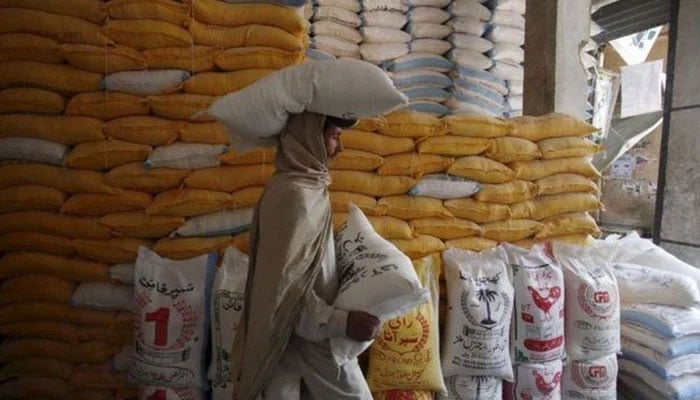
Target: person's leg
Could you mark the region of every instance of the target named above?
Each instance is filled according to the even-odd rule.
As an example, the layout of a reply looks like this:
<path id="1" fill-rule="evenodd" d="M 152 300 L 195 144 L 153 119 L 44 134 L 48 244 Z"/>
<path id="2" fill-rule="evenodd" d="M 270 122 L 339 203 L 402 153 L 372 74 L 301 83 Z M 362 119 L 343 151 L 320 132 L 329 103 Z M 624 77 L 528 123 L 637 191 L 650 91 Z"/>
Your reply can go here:
<path id="1" fill-rule="evenodd" d="M 300 392 L 302 380 L 302 376 L 291 364 L 288 356 L 286 351 L 280 362 L 275 368 L 271 377 L 263 392 L 262 400 L 300 400 Z"/>

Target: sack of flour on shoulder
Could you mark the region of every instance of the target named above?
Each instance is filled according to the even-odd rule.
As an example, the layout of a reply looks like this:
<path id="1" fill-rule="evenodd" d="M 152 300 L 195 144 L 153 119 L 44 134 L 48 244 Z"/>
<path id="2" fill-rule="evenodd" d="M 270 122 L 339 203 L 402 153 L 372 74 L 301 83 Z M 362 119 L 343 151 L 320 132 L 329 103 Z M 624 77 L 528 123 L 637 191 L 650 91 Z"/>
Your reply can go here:
<path id="1" fill-rule="evenodd" d="M 430 197 L 445 200 L 469 197 L 475 194 L 481 189 L 481 184 L 464 178 L 452 176 L 445 174 L 432 174 L 427 175 L 420 179 L 418 183 L 409 191 L 409 195 L 413 196 Z"/>
<path id="2" fill-rule="evenodd" d="M 224 254 L 222 262 L 217 271 L 212 291 L 211 312 L 211 319 L 212 353 L 208 376 L 214 385 L 214 389 L 221 389 L 231 385 L 230 381 L 231 369 L 230 371 L 231 348 L 243 310 L 244 297 L 247 278 L 249 257 L 234 247 L 229 247 Z"/>
<path id="3" fill-rule="evenodd" d="M 444 379 L 448 393 L 448 397 L 438 394 L 436 398 L 439 400 L 474 400 L 489 399 L 502 399 L 503 381 L 494 377 L 480 376 L 455 376 Z"/>
<path id="4" fill-rule="evenodd" d="M 375 316 L 384 322 L 402 315 L 421 304 L 429 301 L 430 292 L 422 286 L 410 259 L 389 242 L 376 233 L 367 218 L 357 206 L 350 205 L 348 218 L 335 235 L 337 266 L 340 276 L 340 285 L 334 307 L 350 311 L 365 311 Z M 343 336 L 335 336 L 330 338 L 333 357 L 337 364 L 341 365 L 355 358 L 370 346 L 372 341 L 358 342 Z"/>
<path id="5" fill-rule="evenodd" d="M 566 347 L 568 358 L 575 360 L 585 360 L 598 358 L 620 351 L 620 309 L 617 282 L 613 273 L 611 263 L 599 257 L 593 247 L 570 245 L 557 242 L 553 244 L 555 258 L 561 266 L 564 274 L 566 298 L 565 303 L 566 325 Z"/>
<path id="6" fill-rule="evenodd" d="M 515 292 L 515 305 L 513 311 L 514 327 L 511 331 L 511 337 L 514 363 L 538 363 L 561 359 L 564 355 L 564 285 L 562 270 L 547 253 L 544 246 L 540 245 L 527 249 L 508 244 L 504 244 L 499 247 L 502 256 L 508 263 Z"/>
<path id="7" fill-rule="evenodd" d="M 499 257 L 498 250 L 489 250 L 479 253 L 452 248 L 443 253 L 445 279 L 447 283 L 448 310 L 442 352 L 442 367 L 444 376 L 464 375 L 471 376 L 480 375 L 491 376 L 507 380 L 513 380 L 513 372 L 510 355 L 509 336 L 513 306 L 514 289 L 509 279 L 506 263 Z"/>
<path id="8" fill-rule="evenodd" d="M 576 361 L 572 361 L 565 365 L 563 370 L 562 393 L 562 397 L 566 399 L 599 400 L 615 400 L 617 397 L 617 380 L 618 366 L 616 354 L 612 354 L 594 360 Z"/>
<path id="9" fill-rule="evenodd" d="M 364 61 L 348 59 L 312 61 L 280 70 L 241 90 L 219 98 L 205 112 L 217 118 L 226 127 L 233 150 L 242 151 L 260 145 L 274 145 L 275 141 L 269 139 L 280 133 L 285 126 L 290 114 L 297 114 L 306 111 L 337 117 L 354 118 L 371 117 L 384 114 L 407 104 L 407 97 L 397 90 L 386 73 L 376 66 Z"/>
<path id="10" fill-rule="evenodd" d="M 137 317 L 135 325 L 135 361 L 130 370 L 129 377 L 143 385 L 151 385 L 172 388 L 191 388 L 208 389 L 205 363 L 208 340 L 208 308 L 210 291 L 217 257 L 215 253 L 186 260 L 177 261 L 164 258 L 147 248 L 140 246 L 136 263 L 135 290 L 135 300 L 137 308 Z"/>
<path id="11" fill-rule="evenodd" d="M 692 278 L 673 272 L 660 270 L 634 264 L 613 263 L 613 271 L 617 279 L 621 302 L 626 304 L 641 303 L 647 303 L 660 304 L 681 307 L 691 307 L 700 303 L 700 292 L 696 283 Z"/>
<path id="12" fill-rule="evenodd" d="M 139 400 L 203 400 L 207 399 L 207 393 L 200 390 L 189 388 L 173 388 L 153 386 L 139 386 Z"/>
<path id="13" fill-rule="evenodd" d="M 561 385 L 563 370 L 562 360 L 555 360 L 546 363 L 538 364 L 522 364 L 515 367 L 515 382 L 512 384 L 508 383 L 504 384 L 505 389 L 503 398 L 517 400 L 562 400 Z"/>

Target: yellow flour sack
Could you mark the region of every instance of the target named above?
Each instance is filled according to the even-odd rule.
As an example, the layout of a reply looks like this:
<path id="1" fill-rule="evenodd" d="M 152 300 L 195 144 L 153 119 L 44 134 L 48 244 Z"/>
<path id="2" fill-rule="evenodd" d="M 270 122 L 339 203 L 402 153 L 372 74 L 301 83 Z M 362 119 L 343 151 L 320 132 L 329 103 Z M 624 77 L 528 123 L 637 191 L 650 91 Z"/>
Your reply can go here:
<path id="1" fill-rule="evenodd" d="M 189 120 L 196 114 L 208 108 L 215 99 L 213 96 L 186 94 L 170 94 L 172 95 L 149 96 L 148 99 L 152 113 L 163 118 L 179 120 Z"/>
<path id="2" fill-rule="evenodd" d="M 376 392 L 372 393 L 374 400 L 434 400 L 434 394 L 432 391 L 424 390 L 388 390 L 390 391 Z"/>
<path id="3" fill-rule="evenodd" d="M 104 341 L 110 343 L 118 343 L 129 344 L 133 339 L 133 332 L 115 332 L 104 328 L 82 327 L 70 324 L 50 321 L 33 321 L 4 325 L 0 326 L 0 333 L 15 338 L 32 338 L 58 340 L 74 344 L 83 341 L 90 341 L 95 340 Z M 16 373 L 18 368 L 23 368 L 25 373 L 38 373 L 39 369 L 34 369 L 32 365 L 25 361 L 38 360 L 36 359 L 31 359 L 27 360 L 23 360 L 12 363 Z M 54 371 L 49 369 L 43 374 L 37 375 L 44 377 L 56 377 L 63 378 L 64 371 Z M 66 364 L 69 374 L 68 381 L 74 373 L 72 365 Z M 54 363 L 49 362 L 47 367 L 52 368 Z M 21 362 L 25 362 L 22 366 L 16 365 Z M 38 359 L 44 361 L 52 361 L 49 359 Z M 89 366 L 92 368 L 100 368 L 97 366 Z M 6 370 L 0 372 L 1 376 Z"/>
<path id="4" fill-rule="evenodd" d="M 113 44 L 112 40 L 101 32 L 100 25 L 81 19 L 69 16 L 22 8 L 4 8 L 0 16 L 0 33 L 15 32 L 31 33 L 52 38 L 62 43 L 73 43 L 103 46 Z M 64 5 L 67 2 L 59 2 Z"/>
<path id="5" fill-rule="evenodd" d="M 444 202 L 445 207 L 453 214 L 457 217 L 464 218 L 468 220 L 480 223 L 493 222 L 509 219 L 511 216 L 510 208 L 506 205 L 491 203 L 479 202 L 470 198 L 458 199 L 448 200 Z"/>
<path id="6" fill-rule="evenodd" d="M 192 5 L 194 18 L 198 21 L 205 23 L 230 27 L 254 24 L 265 25 L 277 27 L 297 36 L 306 34 L 308 25 L 302 16 L 292 8 L 276 4 L 240 3 L 227 3 L 214 0 L 185 0 L 184 2 Z"/>
<path id="7" fill-rule="evenodd" d="M 448 239 L 445 243 L 446 248 L 456 248 L 465 250 L 476 251 L 480 251 L 495 247 L 498 245 L 498 241 L 493 240 L 480 237 L 473 236 L 471 237 L 461 238 L 449 240 Z"/>
<path id="8" fill-rule="evenodd" d="M 552 237 L 577 234 L 598 236 L 601 232 L 597 225 L 596 221 L 589 214 L 583 213 L 570 213 L 556 216 L 542 220 L 543 228 L 535 237 L 535 239 L 544 239 Z"/>
<path id="9" fill-rule="evenodd" d="M 76 146 L 71 152 L 66 155 L 65 162 L 66 166 L 73 168 L 80 168 L 94 170 L 108 170 L 128 163 L 145 161 L 153 150 L 150 146 L 123 141 L 115 140 L 106 140 L 104 141 L 83 143 Z"/>
<path id="10" fill-rule="evenodd" d="M 158 146 L 171 144 L 177 140 L 180 130 L 184 129 L 188 124 L 183 121 L 176 121 L 150 116 L 128 116 L 126 117 L 114 119 L 103 124 L 102 129 L 105 136 L 112 139 L 116 139 L 153 146 Z"/>
<path id="11" fill-rule="evenodd" d="M 433 236 L 423 235 L 417 235 L 416 237 L 407 239 L 396 239 L 390 240 L 402 253 L 406 254 L 409 258 L 414 259 L 422 258 L 434 253 L 438 253 L 446 249 L 443 241 Z"/>
<path id="12" fill-rule="evenodd" d="M 22 359 L 44 357 L 60 360 L 73 364 L 90 363 L 106 363 L 115 354 L 120 351 L 120 346 L 101 342 L 86 342 L 74 345 L 65 342 L 43 339 L 21 339 L 13 341 L 7 341 L 0 346 L 0 363 L 4 363 Z"/>
<path id="13" fill-rule="evenodd" d="M 69 304 L 72 295 L 77 285 L 74 281 L 67 280 L 47 275 L 24 275 L 4 280 L 0 284 L 0 305 L 6 305 L 15 303 L 36 302 L 43 302 Z M 41 287 L 41 291 L 36 289 Z"/>
<path id="14" fill-rule="evenodd" d="M 370 132 L 358 130 L 346 130 L 341 136 L 341 140 L 344 146 L 350 149 L 360 150 L 383 156 L 394 154 L 410 152 L 414 149 L 414 143 L 412 139 L 408 138 L 394 138 Z"/>
<path id="15" fill-rule="evenodd" d="M 380 117 L 364 118 L 359 120 L 353 128 L 355 130 L 371 132 L 374 132 L 380 129 L 386 128 L 388 123 L 385 117 L 379 116 Z"/>
<path id="16" fill-rule="evenodd" d="M 180 238 L 174 239 L 164 238 L 160 240 L 154 245 L 153 250 L 163 257 L 176 260 L 182 260 L 192 258 L 215 251 L 220 251 L 232 244 L 232 238 L 229 236 L 218 236 L 220 237 L 200 238 Z"/>
<path id="17" fill-rule="evenodd" d="M 112 0 L 103 4 L 102 9 L 108 14 L 110 18 L 118 20 L 123 19 L 133 20 L 150 19 L 162 21 L 181 26 L 185 26 L 190 19 L 191 11 L 189 6 L 172 0 Z"/>
<path id="18" fill-rule="evenodd" d="M 71 387 L 78 389 L 90 389 L 94 390 L 105 389 L 114 389 L 124 387 L 130 384 L 127 372 L 114 372 L 106 369 L 100 366 L 88 365 L 83 364 L 76 367 L 70 381 Z"/>
<path id="19" fill-rule="evenodd" d="M 560 113 L 552 113 L 547 115 L 536 117 L 526 116 L 513 118 L 507 121 L 512 126 L 513 132 L 509 135 L 536 142 L 550 138 L 574 136 L 586 136 L 598 130 L 595 127 L 583 121 L 568 115 Z"/>
<path id="20" fill-rule="evenodd" d="M 5 381 L 11 378 L 32 377 L 48 377 L 59 378 L 68 381 L 73 371 L 73 365 L 61 361 L 48 358 L 30 358 L 12 362 L 5 365 L 0 370 L 0 381 Z M 21 323 L 3 326 L 2 329 L 13 334 L 12 336 L 23 335 L 16 327 L 24 327 L 28 324 L 37 324 L 36 323 Z M 39 322 L 39 324 L 54 324 L 51 322 Z"/>
<path id="21" fill-rule="evenodd" d="M 15 232 L 0 236 L 0 251 L 36 251 L 51 254 L 70 256 L 73 252 L 69 238 L 45 233 L 35 232 Z"/>
<path id="22" fill-rule="evenodd" d="M 141 19 L 139 20 L 111 20 L 106 23 L 102 30 L 104 34 L 109 37 L 117 43 L 139 50 L 144 50 L 167 47 L 186 47 L 194 45 L 192 37 L 188 31 L 176 25 L 167 22 L 150 19 Z"/>
<path id="23" fill-rule="evenodd" d="M 454 218 L 423 218 L 412 220 L 410 224 L 413 231 L 418 234 L 433 236 L 445 240 L 472 236 L 481 234 L 481 227 L 476 223 L 466 220 Z"/>
<path id="24" fill-rule="evenodd" d="M 535 181 L 538 187 L 538 195 L 549 195 L 576 192 L 599 193 L 599 189 L 595 182 L 589 178 L 581 175 L 564 173 L 565 174 L 557 174 L 542 178 Z"/>
<path id="25" fill-rule="evenodd" d="M 73 93 L 99 91 L 103 75 L 98 73 L 83 71 L 79 69 L 68 65 L 45 63 L 33 61 L 8 61 L 0 63 L 0 88 L 14 87 L 19 86 L 26 86 L 43 88 L 58 92 L 69 93 Z"/>
<path id="26" fill-rule="evenodd" d="M 93 118 L 83 117 L 53 116 L 26 114 L 11 114 L 7 115 L 0 115 L 0 137 L 28 137 L 55 142 L 71 146 L 86 142 L 90 142 L 103 140 L 104 137 L 101 131 L 102 121 Z"/>
<path id="27" fill-rule="evenodd" d="M 332 211 L 346 213 L 349 211 L 349 205 L 353 204 L 360 208 L 367 216 L 384 216 L 387 212 L 387 205 L 378 205 L 377 200 L 373 197 L 355 193 L 338 191 L 331 191 L 329 192 Z"/>
<path id="28" fill-rule="evenodd" d="M 536 184 L 525 181 L 516 180 L 507 183 L 492 185 L 494 184 L 484 184 L 476 195 L 474 195 L 474 199 L 481 202 L 489 202 L 503 204 L 512 204 L 528 200 L 534 198 L 538 193 L 538 188 Z"/>
<path id="29" fill-rule="evenodd" d="M 444 135 L 445 129 L 440 119 L 425 113 L 406 111 L 398 111 L 390 113 L 386 116 L 387 126 L 379 129 L 379 133 L 394 137 L 404 137 L 417 138 L 422 137 Z"/>
<path id="30" fill-rule="evenodd" d="M 74 170 L 41 164 L 13 164 L 9 165 L 0 166 L 0 188 L 6 188 L 11 186 L 26 185 L 36 185 L 52 187 L 65 192 L 72 193 L 78 193 L 82 192 L 91 193 L 113 193 L 117 191 L 105 183 L 103 175 L 99 172 L 83 170 Z"/>
<path id="31" fill-rule="evenodd" d="M 274 163 L 276 153 L 276 149 L 266 148 L 261 148 L 257 149 L 254 149 L 244 153 L 237 153 L 233 151 L 230 151 L 219 156 L 219 159 L 222 163 L 230 165 L 246 165 L 269 164 Z"/>
<path id="32" fill-rule="evenodd" d="M 581 137 L 565 137 L 561 138 L 546 139 L 537 143 L 542 153 L 543 158 L 548 159 L 576 157 L 582 157 L 591 156 L 603 150 L 603 146 L 599 145 L 588 139 Z"/>
<path id="33" fill-rule="evenodd" d="M 262 195 L 264 190 L 264 186 L 255 186 L 242 189 L 236 191 L 231 194 L 230 208 L 233 209 L 254 207 L 257 203 Z"/>
<path id="34" fill-rule="evenodd" d="M 58 93 L 36 88 L 9 88 L 0 91 L 0 114 L 21 113 L 62 114 L 65 109 L 66 103 L 66 99 Z"/>
<path id="35" fill-rule="evenodd" d="M 429 289 L 431 293 L 430 301 L 416 308 L 405 315 L 388 321 L 383 324 L 383 330 L 370 349 L 368 374 L 367 378 L 370 389 L 375 392 L 397 389 L 406 390 L 429 390 L 446 392 L 440 364 L 438 320 L 439 294 L 438 282 L 441 268 L 439 253 L 414 261 L 416 271 L 424 287 Z"/>
<path id="36" fill-rule="evenodd" d="M 425 197 L 397 196 L 393 196 L 381 198 L 378 202 L 378 206 L 385 206 L 387 209 L 387 215 L 406 220 L 421 218 L 435 217 L 452 218 L 453 214 L 448 211 L 443 205 L 442 200 Z"/>
<path id="37" fill-rule="evenodd" d="M 540 150 L 536 144 L 524 139 L 509 137 L 504 137 L 500 138 L 496 138 L 491 140 L 490 148 L 486 151 L 485 156 L 502 163 L 507 163 L 517 161 L 530 161 L 540 157 L 541 153 Z"/>
<path id="38" fill-rule="evenodd" d="M 180 131 L 179 140 L 186 143 L 195 143 L 221 145 L 229 145 L 229 140 L 225 127 L 221 124 L 217 122 L 208 122 L 204 123 L 189 123 Z"/>
<path id="39" fill-rule="evenodd" d="M 291 51 L 302 51 L 306 45 L 306 40 L 301 35 L 296 36 L 280 28 L 267 25 L 247 25 L 235 27 L 229 27 L 214 25 L 209 25 L 193 20 L 190 24 L 188 29 L 191 34 L 195 44 L 201 45 L 218 47 L 226 49 L 230 48 L 247 47 L 273 47 Z"/>
<path id="40" fill-rule="evenodd" d="M 368 219 L 377 233 L 386 239 L 409 239 L 413 238 L 412 232 L 407 222 L 396 218 L 385 216 L 379 217 L 367 216 Z M 333 224 L 335 229 L 338 229 L 347 219 L 348 213 L 333 212 Z"/>
<path id="41" fill-rule="evenodd" d="M 52 212 L 42 211 L 19 211 L 0 215 L 0 234 L 4 234 L 16 232 L 42 232 L 55 235 L 70 237 L 80 237 L 98 239 L 107 239 L 111 236 L 109 229 L 97 223 L 96 219 L 76 217 Z"/>
<path id="42" fill-rule="evenodd" d="M 586 212 L 601 209 L 602 205 L 595 195 L 583 193 L 569 193 L 549 196 L 542 196 L 526 202 L 516 204 L 512 205 L 514 217 L 516 213 L 518 218 L 528 218 L 536 220 L 541 220 L 561 214 L 579 212 Z"/>
<path id="43" fill-rule="evenodd" d="M 63 205 L 62 210 L 63 213 L 83 216 L 100 216 L 116 212 L 122 212 L 139 210 L 143 210 L 150 205 L 153 199 L 150 194 L 128 190 L 122 190 L 113 194 L 87 193 L 80 193 L 72 195 Z"/>
<path id="44" fill-rule="evenodd" d="M 97 261 L 110 264 L 133 263 L 136 261 L 139 246 L 151 247 L 151 243 L 147 241 L 131 238 L 116 238 L 108 240 L 73 239 L 73 246 L 78 254 L 83 257 Z"/>
<path id="45" fill-rule="evenodd" d="M 511 242 L 527 238 L 535 234 L 541 230 L 543 226 L 542 224 L 536 221 L 524 219 L 510 219 L 510 220 L 494 222 L 485 224 L 482 225 L 482 236 L 485 238 L 501 242 Z"/>
<path id="46" fill-rule="evenodd" d="M 477 155 L 482 153 L 489 148 L 490 144 L 489 140 L 485 139 L 455 136 L 448 135 L 448 136 L 429 137 L 419 142 L 417 146 L 418 153 L 433 154 L 437 154 L 449 156 L 460 156 Z"/>
<path id="47" fill-rule="evenodd" d="M 147 100 L 137 96 L 125 93 L 100 91 L 100 92 L 81 93 L 72 97 L 67 106 L 66 111 L 66 115 L 74 115 L 98 118 L 104 120 L 110 120 L 115 118 L 139 115 L 145 115 L 149 114 L 150 110 Z"/>
<path id="48" fill-rule="evenodd" d="M 144 50 L 142 54 L 149 69 L 178 69 L 197 73 L 205 71 L 210 71 L 215 68 L 214 57 L 222 50 L 216 47 L 198 46 L 193 46 L 189 47 L 169 47 Z"/>
<path id="49" fill-rule="evenodd" d="M 19 8 L 36 10 L 59 15 L 75 17 L 98 24 L 102 23 L 106 16 L 100 9 L 100 2 L 93 0 L 73 0 L 68 2 L 59 0 L 0 0 L 0 7 L 7 8 Z"/>
<path id="50" fill-rule="evenodd" d="M 304 58 L 304 53 L 301 51 L 292 51 L 280 49 L 272 47 L 243 47 L 237 48 L 229 49 L 217 55 L 214 60 L 216 65 L 221 69 L 227 71 L 233 71 L 249 69 L 257 69 L 261 68 L 277 70 L 300 63 Z"/>
<path id="51" fill-rule="evenodd" d="M 125 71 L 146 69 L 147 65 L 144 57 L 137 50 L 123 46 L 110 47 L 78 44 L 65 44 L 61 46 L 66 61 L 73 66 L 86 71 L 108 74 Z"/>
<path id="52" fill-rule="evenodd" d="M 512 130 L 511 126 L 503 120 L 487 116 L 469 115 L 451 115 L 443 118 L 443 122 L 448 132 L 455 135 L 477 138 L 492 138 L 505 136 L 510 134 Z"/>
<path id="53" fill-rule="evenodd" d="M 113 231 L 119 234 L 127 237 L 142 238 L 159 238 L 167 236 L 180 226 L 184 225 L 185 221 L 185 217 L 169 216 L 159 216 L 146 214 L 144 211 L 132 211 L 128 212 L 112 213 L 99 218 L 99 222 Z"/>
<path id="54" fill-rule="evenodd" d="M 518 179 L 533 181 L 553 175 L 564 173 L 572 173 L 582 175 L 591 178 L 600 178 L 601 175 L 588 159 L 583 157 L 575 157 L 573 158 L 564 158 L 549 160 L 545 160 L 525 162 L 516 162 L 509 164 L 515 173 Z"/>
<path id="55" fill-rule="evenodd" d="M 342 152 L 333 159 L 330 164 L 330 169 L 341 170 L 372 171 L 378 168 L 384 163 L 384 159 L 380 156 L 375 154 L 359 150 L 347 149 Z"/>
<path id="56" fill-rule="evenodd" d="M 63 53 L 59 44 L 55 40 L 37 35 L 25 33 L 6 33 L 0 35 L 0 61 L 12 61 L 14 60 L 35 61 L 47 63 L 63 63 Z"/>
<path id="57" fill-rule="evenodd" d="M 157 215 L 190 217 L 212 213 L 226 209 L 231 201 L 231 196 L 229 193 L 194 189 L 181 189 L 160 193 L 146 210 L 147 214 Z"/>
<path id="58" fill-rule="evenodd" d="M 19 252 L 15 253 L 6 253 L 0 260 L 0 277 L 3 279 L 23 275 L 37 274 L 46 275 L 77 281 L 109 281 L 109 265 L 79 259 L 41 253 L 31 252 Z"/>
<path id="59" fill-rule="evenodd" d="M 332 182 L 329 188 L 334 191 L 343 191 L 362 194 L 377 197 L 405 194 L 415 185 L 416 181 L 410 177 L 398 176 L 378 176 L 371 173 L 355 171 L 331 171 Z"/>
<path id="60" fill-rule="evenodd" d="M 275 71 L 272 69 L 246 69 L 232 72 L 202 72 L 185 81 L 183 86 L 184 92 L 192 94 L 222 96 L 242 89 L 252 84 Z"/>
<path id="61" fill-rule="evenodd" d="M 232 192 L 239 189 L 252 186 L 264 186 L 274 173 L 274 164 L 260 164 L 258 165 L 232 166 L 224 166 L 202 169 L 194 171 L 184 181 L 186 186 L 196 189 L 203 189 L 227 192 Z"/>
<path id="62" fill-rule="evenodd" d="M 4 325 L 14 323 L 38 321 L 48 321 L 63 322 L 83 326 L 91 326 L 96 327 L 121 329 L 133 326 L 133 314 L 129 312 L 122 312 L 116 313 L 112 311 L 104 311 L 73 307 L 68 304 L 64 304 L 45 302 L 27 302 L 8 305 L 0 308 L 0 324 Z"/>
<path id="63" fill-rule="evenodd" d="M 105 179 L 108 184 L 117 188 L 127 189 L 154 194 L 177 188 L 180 186 L 185 177 L 189 175 L 189 171 L 163 168 L 146 169 L 141 161 L 124 165 L 113 169 L 106 174 Z"/>
<path id="64" fill-rule="evenodd" d="M 567 244 L 579 246 L 588 246 L 594 244 L 594 239 L 590 235 L 582 234 L 570 234 L 568 235 L 556 236 L 548 238 L 542 239 L 527 239 L 515 242 L 514 244 L 520 247 L 527 248 L 531 248 L 536 245 L 539 245 L 554 242 L 561 242 Z"/>
<path id="65" fill-rule="evenodd" d="M 242 252 L 249 255 L 250 253 L 250 230 L 243 233 L 235 236 L 234 236 L 231 242 L 231 246 L 236 248 Z"/>
<path id="66" fill-rule="evenodd" d="M 384 163 L 377 171 L 379 175 L 403 175 L 417 177 L 427 174 L 445 171 L 451 164 L 454 160 L 450 158 L 443 157 L 438 155 L 408 153 L 410 154 L 401 154 L 388 156 L 384 159 Z"/>
<path id="67" fill-rule="evenodd" d="M 58 190 L 47 186 L 29 185 L 13 186 L 8 188 L 0 189 L 0 214 L 19 211 L 56 211 L 60 209 L 66 198 L 65 194 Z"/>
<path id="68" fill-rule="evenodd" d="M 484 183 L 490 183 L 495 184 L 508 182 L 514 178 L 515 173 L 508 167 L 496 161 L 484 157 L 476 156 L 468 156 L 457 159 L 450 167 L 447 172 L 452 175 L 459 176 L 479 182 Z"/>
<path id="69" fill-rule="evenodd" d="M 50 398 L 67 398 L 71 397 L 70 393 L 72 388 L 69 383 L 63 380 L 55 378 L 39 377 L 22 377 L 1 383 L 0 384 L 0 395 L 6 399 L 13 399 L 28 398 L 36 399 L 49 397 Z"/>

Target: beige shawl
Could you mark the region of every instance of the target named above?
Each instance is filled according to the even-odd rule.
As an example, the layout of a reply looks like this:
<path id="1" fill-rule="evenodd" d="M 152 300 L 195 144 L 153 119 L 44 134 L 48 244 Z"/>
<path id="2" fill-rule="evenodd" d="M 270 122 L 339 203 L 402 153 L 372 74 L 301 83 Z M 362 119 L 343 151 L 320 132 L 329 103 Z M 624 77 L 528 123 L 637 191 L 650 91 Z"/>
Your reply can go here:
<path id="1" fill-rule="evenodd" d="M 300 313 L 312 288 L 327 248 L 329 238 L 332 231 L 330 204 L 327 189 L 329 183 L 328 160 L 323 139 L 324 116 L 306 112 L 291 116 L 286 128 L 281 134 L 277 157 L 275 162 L 276 172 L 266 187 L 256 209 L 251 237 L 251 253 L 245 301 L 245 310 L 234 343 L 232 355 L 232 376 L 238 400 L 254 400 L 264 388 L 287 346 Z"/>

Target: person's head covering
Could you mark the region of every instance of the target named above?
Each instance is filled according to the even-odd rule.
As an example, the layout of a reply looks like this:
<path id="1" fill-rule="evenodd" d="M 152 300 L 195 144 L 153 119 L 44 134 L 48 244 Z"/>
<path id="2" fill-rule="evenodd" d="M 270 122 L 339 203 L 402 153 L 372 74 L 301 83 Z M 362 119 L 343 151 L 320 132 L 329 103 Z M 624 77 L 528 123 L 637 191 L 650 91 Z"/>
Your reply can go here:
<path id="1" fill-rule="evenodd" d="M 332 232 L 330 202 L 328 196 L 328 159 L 323 138 L 324 116 L 306 112 L 291 117 L 280 137 L 280 145 L 275 163 L 276 173 L 266 187 L 255 212 L 252 232 L 249 271 L 245 299 L 245 310 L 238 327 L 232 354 L 232 377 L 238 400 L 255 400 L 268 382 L 288 343 L 299 315 L 312 289 L 330 240 Z"/>
<path id="2" fill-rule="evenodd" d="M 356 125 L 358 121 L 357 119 L 352 119 L 336 117 L 328 116 L 326 118 L 326 124 L 330 124 L 342 129 L 347 129 L 351 128 Z"/>

